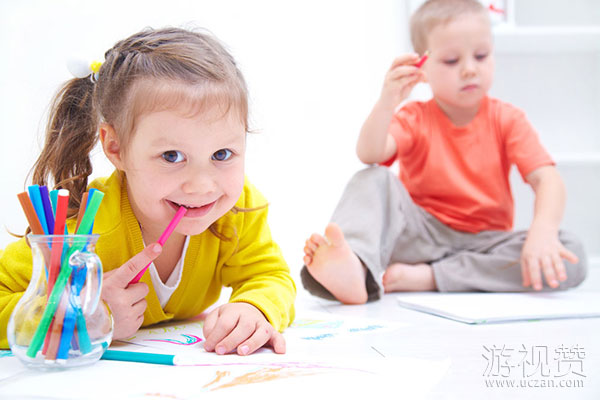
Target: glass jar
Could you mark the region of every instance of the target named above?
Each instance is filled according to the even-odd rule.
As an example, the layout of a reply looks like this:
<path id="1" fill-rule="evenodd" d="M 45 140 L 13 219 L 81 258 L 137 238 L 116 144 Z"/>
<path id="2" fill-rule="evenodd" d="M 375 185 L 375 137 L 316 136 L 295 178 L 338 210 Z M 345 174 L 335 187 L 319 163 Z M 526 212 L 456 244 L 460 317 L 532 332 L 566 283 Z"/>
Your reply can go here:
<path id="1" fill-rule="evenodd" d="M 113 329 L 113 321 L 107 306 L 100 299 L 102 283 L 102 266 L 99 258 L 94 251 L 99 235 L 28 235 L 33 257 L 33 270 L 29 286 L 13 310 L 8 326 L 8 341 L 14 355 L 29 367 L 42 368 L 61 368 L 78 366 L 92 363 L 98 360 L 111 342 Z"/>

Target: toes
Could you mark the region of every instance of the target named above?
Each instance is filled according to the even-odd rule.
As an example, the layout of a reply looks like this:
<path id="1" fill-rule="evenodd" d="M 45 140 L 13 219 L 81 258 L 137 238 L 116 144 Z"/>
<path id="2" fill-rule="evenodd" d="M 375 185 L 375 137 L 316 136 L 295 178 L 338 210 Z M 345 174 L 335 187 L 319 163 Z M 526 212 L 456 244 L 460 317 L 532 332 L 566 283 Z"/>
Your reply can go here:
<path id="1" fill-rule="evenodd" d="M 311 257 L 307 255 L 303 257 L 303 261 L 306 266 L 310 266 L 312 262 L 312 257 Z"/>
<path id="2" fill-rule="evenodd" d="M 325 238 L 322 236 L 318 234 L 314 233 L 315 234 L 312 234 L 309 240 L 311 242 L 315 245 L 315 250 L 319 247 L 328 244 Z"/>
<path id="3" fill-rule="evenodd" d="M 338 225 L 334 223 L 330 223 L 327 227 L 325 231 L 325 235 L 331 244 L 333 246 L 338 247 L 344 244 L 345 240 L 343 233 Z"/>
<path id="4" fill-rule="evenodd" d="M 305 253 L 311 255 L 318 249 L 319 245 L 310 239 L 305 242 Z"/>
<path id="5" fill-rule="evenodd" d="M 308 246 L 308 243 L 304 248 L 304 252 L 305 256 L 307 256 L 312 257 L 314 254 L 314 250 Z"/>

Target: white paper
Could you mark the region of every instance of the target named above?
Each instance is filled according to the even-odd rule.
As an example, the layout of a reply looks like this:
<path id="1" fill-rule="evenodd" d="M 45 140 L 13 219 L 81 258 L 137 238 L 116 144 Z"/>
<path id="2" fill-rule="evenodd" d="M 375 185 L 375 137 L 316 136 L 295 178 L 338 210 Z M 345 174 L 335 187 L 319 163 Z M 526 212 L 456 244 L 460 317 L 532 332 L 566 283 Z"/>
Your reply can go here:
<path id="1" fill-rule="evenodd" d="M 581 318 L 600 317 L 600 293 L 588 292 L 566 291 L 562 292 L 528 293 L 418 293 L 404 294 L 397 297 L 400 305 L 404 307 L 471 324 L 477 324 L 546 319 Z"/>

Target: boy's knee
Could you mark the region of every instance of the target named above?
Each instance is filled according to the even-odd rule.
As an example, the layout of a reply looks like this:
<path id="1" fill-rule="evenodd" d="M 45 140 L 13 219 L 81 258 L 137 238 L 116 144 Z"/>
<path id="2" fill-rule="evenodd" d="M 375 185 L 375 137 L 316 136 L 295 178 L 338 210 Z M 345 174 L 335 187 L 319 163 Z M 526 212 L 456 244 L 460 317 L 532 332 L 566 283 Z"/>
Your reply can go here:
<path id="1" fill-rule="evenodd" d="M 379 184 L 382 184 L 386 182 L 391 178 L 394 178 L 394 176 L 389 169 L 389 168 L 381 166 L 374 165 L 363 169 L 359 171 L 354 175 L 352 179 L 361 182 L 367 182 Z"/>
<path id="2" fill-rule="evenodd" d="M 561 231 L 559 237 L 560 240 L 564 247 L 576 255 L 578 259 L 578 263 L 570 263 L 569 261 L 563 260 L 567 274 L 567 280 L 561 284 L 561 287 L 566 289 L 575 287 L 581 284 L 586 278 L 588 270 L 588 261 L 582 242 L 574 235 L 572 233 Z"/>

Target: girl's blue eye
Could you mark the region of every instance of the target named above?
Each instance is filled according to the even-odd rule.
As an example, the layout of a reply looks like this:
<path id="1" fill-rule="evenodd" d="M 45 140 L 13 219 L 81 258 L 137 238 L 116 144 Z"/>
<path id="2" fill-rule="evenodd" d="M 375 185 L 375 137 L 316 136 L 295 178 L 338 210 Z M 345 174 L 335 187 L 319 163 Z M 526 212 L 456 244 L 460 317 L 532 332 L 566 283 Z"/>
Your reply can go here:
<path id="1" fill-rule="evenodd" d="M 229 159 L 232 155 L 233 154 L 231 150 L 227 149 L 222 149 L 217 151 L 213 154 L 211 158 L 214 160 L 219 161 L 225 161 Z"/>
<path id="2" fill-rule="evenodd" d="M 180 151 L 176 151 L 172 150 L 174 151 L 167 151 L 162 154 L 162 158 L 169 163 L 176 163 L 184 161 L 184 157 L 182 153 Z"/>
<path id="3" fill-rule="evenodd" d="M 487 56 L 487 54 L 478 54 L 474 56 L 476 57 L 475 58 L 480 61 L 485 59 Z"/>

